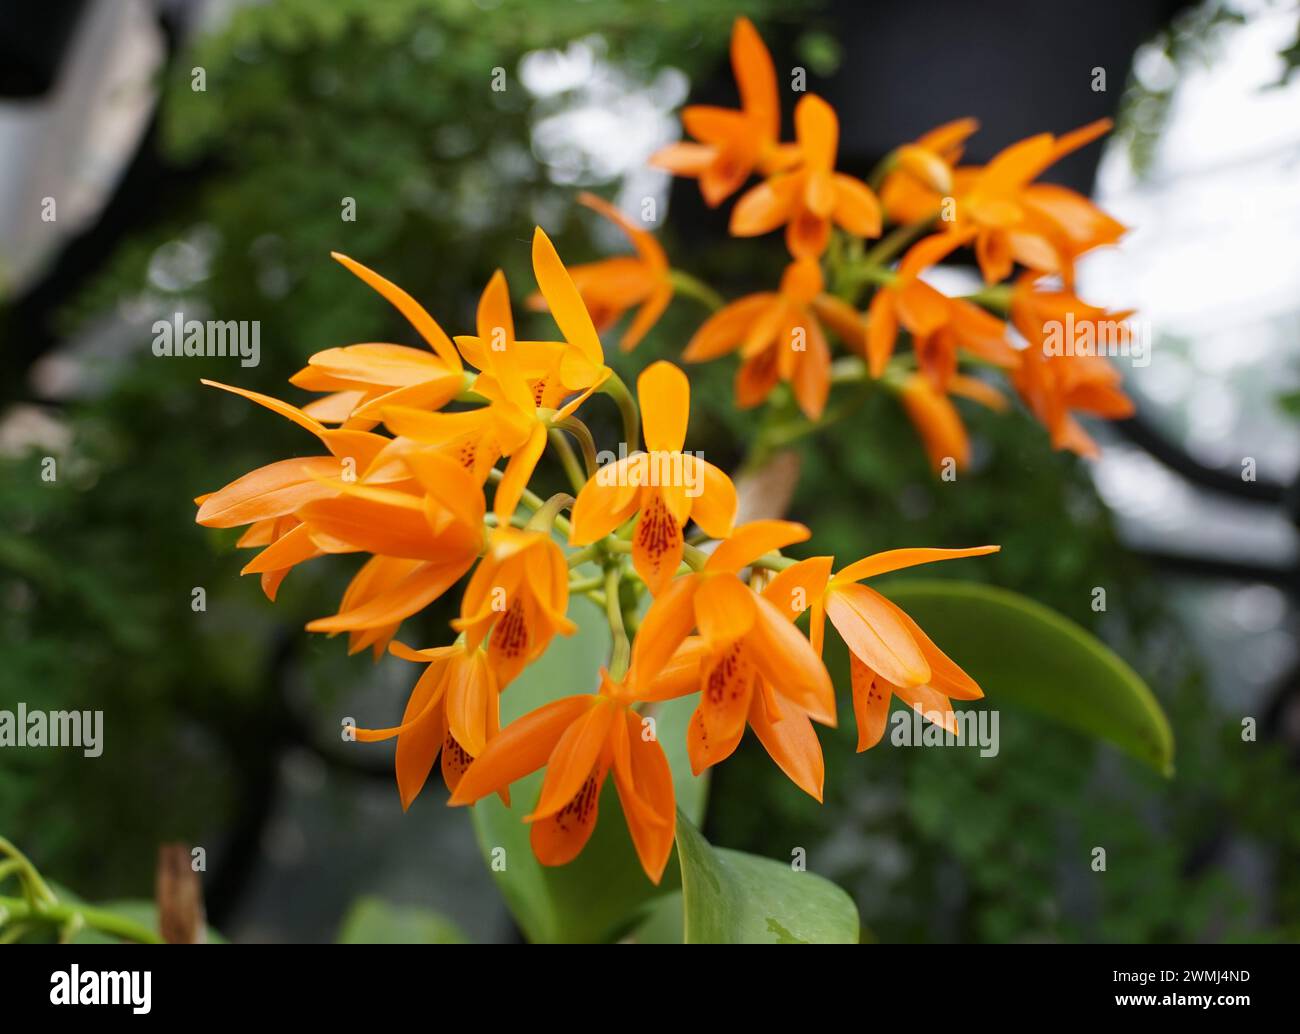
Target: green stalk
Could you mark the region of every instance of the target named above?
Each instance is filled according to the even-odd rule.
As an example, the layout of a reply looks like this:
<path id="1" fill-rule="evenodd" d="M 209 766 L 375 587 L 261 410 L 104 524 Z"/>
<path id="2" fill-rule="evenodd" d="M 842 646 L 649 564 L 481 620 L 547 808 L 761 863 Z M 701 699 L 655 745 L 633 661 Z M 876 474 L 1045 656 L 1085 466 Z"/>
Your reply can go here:
<path id="1" fill-rule="evenodd" d="M 534 513 L 544 505 L 544 501 L 530 490 L 524 488 L 520 498 L 521 504 Z M 571 530 L 568 520 L 558 515 L 553 520 L 554 528 L 567 538 Z M 499 483 L 504 475 L 503 471 L 496 467 L 489 471 L 488 480 L 494 483 Z"/>
<path id="2" fill-rule="evenodd" d="M 776 572 L 782 571 L 796 563 L 796 559 L 785 557 L 778 552 L 760 557 L 751 563 L 750 567 L 768 570 Z"/>
<path id="3" fill-rule="evenodd" d="M 32 862 L 8 839 L 0 835 L 0 854 L 8 855 L 25 884 L 25 892 L 34 905 L 41 901 L 52 903 L 57 902 L 57 897 L 45 882 Z"/>
<path id="4" fill-rule="evenodd" d="M 598 468 L 597 452 L 594 438 L 590 430 L 584 422 L 575 416 L 570 416 L 554 425 L 573 436 L 580 446 L 586 471 L 586 475 L 579 489 L 585 484 L 587 480 L 595 476 Z"/>
<path id="5" fill-rule="evenodd" d="M 574 580 L 568 583 L 568 587 L 571 594 L 585 594 L 591 590 L 601 588 L 604 584 L 605 580 L 603 575 L 594 575 L 583 579 Z"/>
<path id="6" fill-rule="evenodd" d="M 599 543 L 593 543 L 569 555 L 567 562 L 569 568 L 574 568 L 588 562 L 596 559 L 601 553 L 601 547 Z"/>
<path id="7" fill-rule="evenodd" d="M 44 923 L 61 926 L 80 919 L 85 925 L 108 935 L 139 943 L 165 943 L 160 934 L 133 920 L 93 906 L 64 904 L 58 901 L 34 906 L 23 899 L 0 897 L 0 913 L 6 916 L 8 920 L 21 924 Z"/>
<path id="8" fill-rule="evenodd" d="M 574 501 L 574 497 L 566 493 L 557 493 L 545 501 L 534 513 L 525 526 L 526 530 L 549 532 L 563 520 L 559 515 L 561 510 L 572 505 Z"/>
<path id="9" fill-rule="evenodd" d="M 867 251 L 863 263 L 870 266 L 883 266 L 932 229 L 933 219 L 922 222 L 898 226 Z"/>
<path id="10" fill-rule="evenodd" d="M 670 270 L 669 277 L 675 293 L 691 298 L 699 302 L 715 313 L 725 306 L 725 300 L 717 291 L 700 280 L 682 270 L 674 268 Z"/>
<path id="11" fill-rule="evenodd" d="M 637 401 L 617 373 L 611 372 L 599 390 L 613 399 L 620 411 L 623 427 L 623 436 L 629 453 L 634 452 L 640 448 L 640 417 Z"/>
<path id="12" fill-rule="evenodd" d="M 611 631 L 612 643 L 609 673 L 613 679 L 621 679 L 626 674 L 630 661 L 631 646 L 624 623 L 619 591 L 621 576 L 621 565 L 612 562 L 605 572 L 605 587 L 604 591 L 607 617 Z"/>
<path id="13" fill-rule="evenodd" d="M 981 305 L 999 315 L 1006 316 L 1010 310 L 1013 291 L 1013 287 L 1008 284 L 999 284 L 985 287 L 971 294 L 964 296 L 965 300 Z"/>
<path id="14" fill-rule="evenodd" d="M 700 571 L 708 561 L 709 555 L 695 546 L 688 544 L 684 544 L 683 560 L 693 571 Z M 613 553 L 624 554 L 631 554 L 635 545 L 631 541 L 615 538 L 605 540 L 604 544 L 606 549 Z"/>
<path id="15" fill-rule="evenodd" d="M 586 482 L 582 469 L 570 444 L 558 427 L 552 427 L 548 432 L 548 441 L 558 454 L 569 481 L 575 492 L 579 492 Z"/>

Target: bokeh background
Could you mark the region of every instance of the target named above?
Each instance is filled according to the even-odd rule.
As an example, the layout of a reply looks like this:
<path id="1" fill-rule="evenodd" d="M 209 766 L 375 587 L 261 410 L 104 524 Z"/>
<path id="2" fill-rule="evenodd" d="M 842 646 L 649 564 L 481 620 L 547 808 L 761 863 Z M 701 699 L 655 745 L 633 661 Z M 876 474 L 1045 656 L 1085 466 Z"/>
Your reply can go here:
<path id="1" fill-rule="evenodd" d="M 242 401 L 200 388 L 204 375 L 276 394 L 312 351 L 357 341 L 411 340 L 393 312 L 328 259 L 331 248 L 351 253 L 406 287 L 453 333 L 469 327 L 478 290 L 498 264 L 522 291 L 533 223 L 545 225 L 569 262 L 625 247 L 572 199 L 584 187 L 634 206 L 656 197 L 669 256 L 731 297 L 770 285 L 785 261 L 778 241 L 732 242 L 690 183 L 672 183 L 644 160 L 679 132 L 674 111 L 686 99 L 732 101 L 726 42 L 736 13 L 754 16 L 783 70 L 798 65 L 842 113 L 842 167 L 863 176 L 890 148 L 947 119 L 973 114 L 984 124 L 967 157 L 980 162 L 1014 139 L 1115 115 L 1118 131 L 1046 176 L 1093 193 L 1134 232 L 1081 267 L 1080 294 L 1103 305 L 1138 308 L 1155 333 L 1152 364 L 1124 370 L 1138 418 L 1097 429 L 1105 455 L 1093 464 L 1055 453 L 1026 414 L 972 416 L 976 462 L 958 489 L 935 482 L 912 432 L 891 400 L 873 398 L 859 419 L 805 442 L 792 516 L 817 526 L 820 551 L 848 557 L 905 544 L 1000 541 L 1004 552 L 960 572 L 1029 594 L 1100 634 L 1148 679 L 1175 728 L 1178 773 L 1167 782 L 1104 747 L 1030 717 L 1002 718 L 1000 755 L 880 749 L 856 758 L 852 726 L 827 735 L 828 799 L 819 809 L 781 776 L 752 739 L 716 774 L 705 831 L 714 842 L 763 854 L 803 844 L 812 867 L 852 891 L 870 935 L 881 940 L 1294 941 L 1300 934 L 1300 700 L 1296 632 L 1300 289 L 1300 16 L 1292 3 L 804 2 L 773 0 L 278 0 L 266 3 L 49 0 L 0 8 L 0 707 L 103 709 L 106 751 L 4 750 L 0 755 L 0 827 L 53 879 L 91 900 L 149 897 L 160 841 L 204 845 L 208 919 L 231 940 L 331 941 L 359 898 L 443 914 L 477 942 L 519 937 L 480 859 L 465 811 L 445 809 L 437 780 L 404 816 L 392 781 L 390 747 L 344 750 L 338 721 L 396 714 L 415 675 L 407 662 L 346 657 L 343 641 L 307 636 L 304 622 L 330 610 L 353 568 L 345 559 L 296 570 L 273 607 L 239 571 L 233 536 L 194 525 L 192 497 L 303 446 L 301 431 Z M 180 310 L 191 317 L 261 321 L 262 364 L 153 357 L 151 323 Z M 731 407 L 729 365 L 694 368 L 692 443 L 725 468 L 739 463 L 753 420 Z M 676 355 L 704 313 L 681 301 L 620 371 Z M 436 607 L 403 638 L 439 642 L 449 613 Z M 1096 844 L 1109 851 L 1104 877 L 1079 862 Z M 613 414 L 593 406 L 597 437 L 617 438 Z M 40 479 L 44 456 L 58 458 L 58 482 Z M 1107 612 L 1091 610 L 1095 586 L 1107 588 Z M 340 220 L 342 198 L 356 199 L 356 222 Z M 1244 717 L 1258 721 L 1258 741 L 1241 740 Z M 40 219 L 43 198 L 57 198 L 56 221 Z"/>

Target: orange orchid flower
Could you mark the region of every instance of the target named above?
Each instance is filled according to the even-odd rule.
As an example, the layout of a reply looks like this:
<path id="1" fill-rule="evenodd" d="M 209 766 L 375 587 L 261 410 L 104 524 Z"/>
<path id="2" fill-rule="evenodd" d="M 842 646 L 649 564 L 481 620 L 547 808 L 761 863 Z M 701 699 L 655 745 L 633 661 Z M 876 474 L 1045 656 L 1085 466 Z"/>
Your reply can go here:
<path id="1" fill-rule="evenodd" d="M 269 546 L 279 540 L 301 523 L 291 514 L 278 517 L 270 517 L 254 521 L 236 542 L 236 548 L 253 548 Z M 279 587 L 294 565 L 259 572 L 260 584 L 265 596 L 273 603 L 276 599 Z M 201 506 L 218 493 L 197 497 L 196 504 Z M 259 473 L 254 471 L 248 477 Z"/>
<path id="2" fill-rule="evenodd" d="M 750 19 L 741 17 L 734 23 L 731 41 L 731 62 L 741 98 L 742 111 L 706 106 L 687 106 L 681 115 L 685 130 L 698 142 L 677 142 L 660 149 L 650 159 L 651 164 L 683 177 L 697 178 L 704 201 L 714 208 L 741 187 L 754 171 L 766 174 L 785 169 L 799 159 L 793 148 L 779 143 L 780 113 L 776 74 L 771 57 Z"/>
<path id="3" fill-rule="evenodd" d="M 437 322 L 404 290 L 346 255 L 334 252 L 331 256 L 379 293 L 406 317 L 434 352 L 393 344 L 361 344 L 324 350 L 311 356 L 307 365 L 290 379 L 290 383 L 306 390 L 331 393 L 305 406 L 304 412 L 323 423 L 369 428 L 379 422 L 381 407 L 394 403 L 436 410 L 452 399 L 462 388 L 464 381 L 460 356 Z"/>
<path id="4" fill-rule="evenodd" d="M 792 594 L 792 607 L 804 601 L 811 608 L 810 639 L 817 656 L 822 654 L 827 616 L 849 648 L 854 709 L 859 733 L 858 752 L 865 751 L 878 743 L 886 725 L 891 694 L 930 717 L 938 713 L 945 728 L 956 733 L 956 720 L 949 699 L 978 699 L 984 695 L 976 683 L 930 640 L 910 616 L 885 597 L 860 582 L 864 579 L 930 562 L 985 555 L 999 551 L 999 545 L 956 550 L 920 548 L 890 550 L 864 558 L 831 575 L 833 557 L 814 557 L 787 568 L 785 587 Z"/>
<path id="5" fill-rule="evenodd" d="M 470 804 L 545 766 L 546 773 L 536 806 L 524 820 L 531 824 L 530 841 L 535 855 L 544 866 L 566 865 L 582 851 L 595 827 L 602 788 L 611 769 L 632 841 L 647 877 L 657 885 L 671 854 L 675 831 L 675 794 L 669 762 L 646 720 L 632 708 L 638 699 L 638 678 L 653 681 L 658 672 L 643 662 L 619 680 L 601 669 L 599 692 L 566 697 L 545 705 L 507 725 L 468 768 L 449 800 L 452 805 Z M 642 639 L 639 635 L 632 654 L 635 662 Z"/>
<path id="6" fill-rule="evenodd" d="M 377 657 L 405 619 L 430 605 L 467 573 L 484 545 L 485 500 L 478 484 L 455 460 L 438 454 L 412 452 L 401 457 L 419 492 L 342 483 L 336 495 L 308 502 L 298 512 L 311 543 L 324 552 L 364 551 L 373 554 L 352 579 L 336 614 L 309 622 L 307 630 L 332 634 L 349 632 L 349 653 L 372 646 Z"/>
<path id="7" fill-rule="evenodd" d="M 460 616 L 452 622 L 453 628 L 465 635 L 468 648 L 477 648 L 491 632 L 487 655 L 500 687 L 504 689 L 526 665 L 540 657 L 556 633 L 572 636 L 577 627 L 566 615 L 569 596 L 567 563 L 560 548 L 547 532 L 503 526 L 491 530 L 485 553 L 468 584 L 463 597 Z"/>
<path id="8" fill-rule="evenodd" d="M 795 784 L 819 802 L 823 799 L 824 759 L 810 713 L 765 674 L 755 671 L 746 722 L 770 757 Z M 662 673 L 639 698 L 648 701 L 666 700 L 693 692 L 702 687 L 701 664 L 710 657 L 707 643 L 702 636 L 691 636 L 684 641 Z M 789 603 L 800 599 L 794 591 L 800 573 L 798 564 L 786 569 L 795 575 L 778 574 L 761 591 L 761 596 L 793 621 L 807 604 L 801 601 L 797 607 Z M 691 755 L 697 773 L 720 758 L 710 760 L 714 754 L 730 753 L 736 745 L 725 742 L 717 751 L 699 749 Z M 700 736 L 704 731 L 704 714 L 697 710 L 691 729 L 693 735 Z M 695 741 L 702 747 L 708 742 L 701 738 Z"/>
<path id="9" fill-rule="evenodd" d="M 494 511 L 503 521 L 511 518 L 546 446 L 549 423 L 538 400 L 550 392 L 565 392 L 557 372 L 566 346 L 561 343 L 516 342 L 506 280 L 497 269 L 481 295 L 477 313 L 479 337 L 457 339 L 468 361 L 481 369 L 474 386 L 475 393 L 488 399 L 488 405 L 455 412 L 431 412 L 406 406 L 388 406 L 383 411 L 384 424 L 396 436 L 389 451 L 400 456 L 415 449 L 454 457 L 482 483 L 486 480 L 499 457 L 510 457 L 494 496 Z M 530 385 L 529 373 L 539 378 Z"/>
<path id="10" fill-rule="evenodd" d="M 951 460 L 957 470 L 965 469 L 970 463 L 970 443 L 963 421 L 948 395 L 934 387 L 930 378 L 913 372 L 905 378 L 899 389 L 899 396 L 905 411 L 918 433 L 931 464 L 936 472 L 942 472 L 946 463 Z M 965 397 L 998 411 L 1006 410 L 1008 402 L 996 388 L 976 378 L 958 374 L 949 379 L 947 389 L 951 394 Z"/>
<path id="11" fill-rule="evenodd" d="M 639 451 L 603 466 L 580 491 L 572 509 L 571 545 L 583 546 L 599 540 L 632 517 L 637 517 L 633 540 L 633 565 L 653 595 L 662 591 L 677 571 L 684 552 L 683 528 L 693 518 L 712 538 L 723 538 L 731 533 L 737 509 L 737 493 L 728 475 L 696 455 L 682 452 L 689 418 L 690 386 L 685 374 L 670 363 L 659 361 L 646 368 L 638 378 L 637 387 L 647 452 Z"/>
<path id="12" fill-rule="evenodd" d="M 951 194 L 953 187 L 953 169 L 961 157 L 966 139 L 978 129 L 979 122 L 972 118 L 962 118 L 939 126 L 909 144 L 901 145 L 894 153 L 894 168 L 885 176 L 880 188 L 880 201 L 887 216 L 893 223 L 906 224 L 927 222 L 939 213 L 943 197 Z"/>
<path id="13" fill-rule="evenodd" d="M 622 351 L 630 351 L 639 343 L 662 315 L 671 301 L 674 290 L 667 257 L 654 235 L 635 223 L 610 203 L 588 192 L 578 194 L 579 202 L 602 215 L 623 230 L 633 243 L 637 256 L 620 256 L 568 268 L 568 272 L 583 298 L 597 331 L 602 332 L 614 325 L 629 310 L 640 307 L 619 343 Z M 546 309 L 545 297 L 537 293 L 528 299 L 529 308 Z"/>
<path id="14" fill-rule="evenodd" d="M 484 651 L 458 642 L 451 646 L 416 651 L 399 642 L 392 643 L 391 652 L 405 659 L 428 664 L 413 688 L 399 726 L 382 729 L 355 729 L 358 742 L 378 742 L 396 737 L 395 773 L 403 810 L 407 810 L 423 788 L 435 760 L 441 753 L 443 779 L 449 791 L 454 792 L 473 758 L 480 755 L 499 730 L 499 688 Z M 508 796 L 503 787 L 502 798 L 508 803 Z"/>
<path id="15" fill-rule="evenodd" d="M 706 361 L 739 349 L 742 363 L 735 380 L 737 406 L 751 408 L 765 400 L 778 381 L 790 382 L 801 411 L 812 421 L 821 417 L 830 391 L 830 350 L 814 306 L 825 299 L 823 275 L 816 260 L 793 261 L 786 269 L 778 292 L 761 292 L 737 299 L 709 317 L 695 333 L 681 357 L 688 362 Z"/>
<path id="16" fill-rule="evenodd" d="M 577 289 L 546 234 L 538 227 L 533 238 L 533 265 L 538 284 L 564 336 L 565 343 L 516 341 L 507 283 L 498 269 L 480 297 L 477 315 L 478 336 L 456 338 L 467 360 L 481 370 L 473 390 L 490 401 L 488 406 L 456 413 L 435 413 L 404 406 L 385 407 L 384 422 L 395 435 L 456 454 L 485 476 L 498 455 L 510 457 L 494 497 L 494 513 L 504 521 L 512 516 L 546 446 L 548 430 L 570 415 L 610 374 L 595 327 Z M 579 393 L 558 409 L 552 408 L 575 392 Z"/>
<path id="17" fill-rule="evenodd" d="M 808 93 L 796 105 L 795 120 L 801 163 L 792 171 L 781 173 L 752 188 L 737 201 L 730 220 L 730 233 L 745 238 L 764 234 L 785 225 L 787 247 L 795 259 L 819 259 L 829 242 L 832 223 L 859 237 L 878 237 L 881 231 L 881 210 L 876 196 L 864 182 L 835 170 L 839 131 L 838 120 L 833 108 L 821 98 Z"/>
<path id="18" fill-rule="evenodd" d="M 921 274 L 971 238 L 970 234 L 937 234 L 923 239 L 911 247 L 900 262 L 894 279 L 877 290 L 867 310 L 867 354 L 871 376 L 881 377 L 894 349 L 900 324 L 911 333 L 919 368 L 941 392 L 957 372 L 959 347 L 1003 368 L 1014 368 L 1018 363 L 1018 353 L 1005 341 L 1005 323 L 970 301 L 946 296 L 920 278 Z"/>
<path id="19" fill-rule="evenodd" d="M 738 573 L 764 554 L 809 538 L 808 528 L 789 521 L 757 521 L 741 526 L 717 547 L 701 571 L 678 578 L 653 603 L 639 628 L 632 666 L 636 686 L 649 687 L 695 628 L 699 630 L 697 680 L 679 679 L 673 689 L 649 690 L 655 700 L 700 689 L 701 699 L 688 730 L 688 754 L 696 774 L 730 756 L 738 744 L 748 721 L 765 729 L 779 722 L 785 714 L 802 714 L 824 725 L 835 726 L 834 689 L 823 664 L 786 612 L 742 581 Z M 812 794 L 811 780 L 802 777 L 796 781 Z M 791 768 L 809 768 L 805 761 L 791 761 Z M 756 690 L 763 698 L 757 710 L 753 702 Z M 800 738 L 795 749 L 807 750 L 807 742 Z"/>
<path id="20" fill-rule="evenodd" d="M 1124 419 L 1136 411 L 1132 401 L 1121 389 L 1121 373 L 1100 354 L 1080 354 L 1052 348 L 1048 334 L 1062 335 L 1068 325 L 1080 337 L 1086 334 L 1094 343 L 1119 342 L 1129 335 L 1125 322 L 1131 311 L 1113 312 L 1087 304 L 1068 290 L 1037 290 L 1038 277 L 1026 275 L 1019 278 L 1012 292 L 1011 316 L 1014 325 L 1030 344 L 1023 352 L 1021 366 L 1013 375 L 1014 387 L 1036 418 L 1049 430 L 1054 448 L 1094 459 L 1100 451 L 1072 414 L 1077 411 L 1108 419 Z"/>
<path id="21" fill-rule="evenodd" d="M 297 407 L 266 395 L 204 379 L 204 384 L 245 397 L 279 414 L 314 434 L 332 455 L 281 460 L 252 471 L 220 489 L 197 497 L 196 523 L 209 527 L 226 528 L 250 525 L 237 544 L 242 547 L 265 546 L 240 574 L 260 574 L 264 593 L 273 600 L 284 577 L 294 566 L 321 553 L 295 515 L 306 503 L 334 495 L 338 490 L 328 479 L 348 473 L 364 474 L 389 440 L 361 429 L 330 429 Z"/>
<path id="22" fill-rule="evenodd" d="M 516 341 L 505 278 L 498 270 L 481 297 L 477 322 L 477 335 L 457 336 L 455 341 L 465 359 L 488 377 L 484 387 L 495 384 L 494 392 L 512 391 L 515 385 L 500 382 L 522 380 L 533 390 L 535 405 L 556 409 L 562 400 L 576 392 L 590 393 L 607 379 L 611 372 L 605 364 L 603 349 L 593 319 L 571 275 L 545 232 L 538 226 L 534 231 L 531 256 L 542 307 L 550 311 L 564 339 L 560 342 Z M 475 392 L 485 394 L 476 384 Z"/>
<path id="23" fill-rule="evenodd" d="M 1032 270 L 1060 275 L 1068 285 L 1072 283 L 1074 258 L 1090 249 L 1116 241 L 1127 229 L 1081 195 L 1062 187 L 1030 182 L 1062 158 L 1105 134 L 1113 123 L 1104 118 L 1059 137 L 1044 132 L 1007 147 L 981 169 L 958 169 L 955 179 L 955 215 L 950 232 L 965 233 L 974 230 L 976 256 L 987 283 L 995 283 L 1009 276 L 1016 261 Z"/>

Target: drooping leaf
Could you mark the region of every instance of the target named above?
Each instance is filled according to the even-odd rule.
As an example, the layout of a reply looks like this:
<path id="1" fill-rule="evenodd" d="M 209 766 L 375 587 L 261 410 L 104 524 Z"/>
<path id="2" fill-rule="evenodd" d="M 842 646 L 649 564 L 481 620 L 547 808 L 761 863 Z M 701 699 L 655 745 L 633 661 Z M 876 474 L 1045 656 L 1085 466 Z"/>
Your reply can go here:
<path id="1" fill-rule="evenodd" d="M 684 908 L 684 942 L 689 943 L 857 943 L 859 939 L 859 917 L 853 899 L 835 883 L 813 873 L 793 868 L 792 864 L 711 846 L 685 815 L 678 814 L 677 847 L 680 862 Z"/>
<path id="2" fill-rule="evenodd" d="M 980 584 L 945 580 L 898 580 L 882 584 L 882 592 L 910 614 L 933 641 L 978 681 L 987 696 L 980 706 L 1012 705 L 1034 711 L 1076 730 L 1109 742 L 1168 776 L 1173 772 L 1174 744 L 1171 729 L 1152 691 L 1124 660 L 1084 629 L 1033 600 L 1009 591 Z"/>

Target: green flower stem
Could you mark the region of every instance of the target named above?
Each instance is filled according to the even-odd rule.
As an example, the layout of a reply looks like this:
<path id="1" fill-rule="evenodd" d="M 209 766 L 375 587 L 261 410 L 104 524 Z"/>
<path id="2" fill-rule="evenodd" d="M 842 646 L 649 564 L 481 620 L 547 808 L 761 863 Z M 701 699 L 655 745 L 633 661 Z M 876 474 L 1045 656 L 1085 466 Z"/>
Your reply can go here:
<path id="1" fill-rule="evenodd" d="M 577 417 L 570 416 L 554 425 L 573 436 L 580 446 L 586 471 L 586 476 L 583 480 L 582 485 L 578 485 L 579 491 L 589 478 L 594 477 L 598 469 L 597 452 L 593 435 L 585 423 Z"/>
<path id="2" fill-rule="evenodd" d="M 534 514 L 544 505 L 544 501 L 529 489 L 524 489 L 520 498 L 521 504 Z M 553 518 L 553 527 L 567 538 L 571 530 L 569 521 L 561 516 L 557 515 Z M 502 470 L 495 468 L 489 471 L 488 479 L 494 483 L 499 483 L 504 475 Z"/>
<path id="3" fill-rule="evenodd" d="M 756 568 L 777 572 L 782 571 L 796 563 L 795 559 L 782 556 L 779 552 L 768 554 L 753 561 L 750 566 Z"/>
<path id="4" fill-rule="evenodd" d="M 24 884 L 24 891 L 33 904 L 40 902 L 53 903 L 57 901 L 57 897 L 45 882 L 31 861 L 8 839 L 0 836 L 0 854 L 7 855 Z"/>
<path id="5" fill-rule="evenodd" d="M 683 558 L 685 562 L 692 570 L 699 571 L 703 569 L 709 560 L 709 554 L 696 546 L 684 544 Z"/>
<path id="6" fill-rule="evenodd" d="M 675 293 L 691 298 L 699 302 L 715 313 L 725 306 L 725 300 L 717 291 L 700 280 L 682 270 L 674 268 L 670 270 L 669 277 Z"/>
<path id="7" fill-rule="evenodd" d="M 601 543 L 593 543 L 569 555 L 567 563 L 570 568 L 574 568 L 590 561 L 597 559 L 602 554 L 602 547 Z"/>
<path id="8" fill-rule="evenodd" d="M 568 587 L 571 594 L 584 594 L 592 590 L 601 588 L 605 583 L 605 579 L 603 575 L 593 575 L 586 578 L 568 582 Z"/>
<path id="9" fill-rule="evenodd" d="M 831 367 L 831 385 L 857 383 L 870 379 L 870 374 L 866 362 L 858 356 L 850 355 L 835 360 Z"/>
<path id="10" fill-rule="evenodd" d="M 629 454 L 640 448 L 640 416 L 637 401 L 617 373 L 612 371 L 603 384 L 600 390 L 614 400 L 620 411 L 623 427 L 623 435 Z"/>
<path id="11" fill-rule="evenodd" d="M 35 905 L 23 899 L 0 897 L 0 916 L 17 924 L 43 923 L 63 927 L 79 920 L 87 926 L 105 934 L 138 943 L 164 944 L 161 935 L 136 921 L 93 906 L 64 904 L 56 901 Z"/>
<path id="12" fill-rule="evenodd" d="M 558 455 L 568 478 L 575 492 L 580 491 L 586 481 L 582 468 L 570 444 L 559 427 L 552 427 L 548 432 L 548 440 Z"/>
<path id="13" fill-rule="evenodd" d="M 1006 316 L 1010 310 L 1013 291 L 1013 287 L 1009 284 L 1000 284 L 985 287 L 978 291 L 965 296 L 965 300 L 973 302 L 990 310 L 999 315 Z"/>
<path id="14" fill-rule="evenodd" d="M 933 220 L 898 226 L 867 251 L 863 261 L 868 266 L 882 266 L 890 261 L 933 228 Z"/>
<path id="15" fill-rule="evenodd" d="M 573 496 L 566 493 L 557 493 L 546 500 L 534 513 L 525 526 L 527 530 L 549 532 L 562 520 L 559 516 L 561 510 L 571 506 L 574 501 Z"/>
<path id="16" fill-rule="evenodd" d="M 774 412 L 773 416 L 760 430 L 743 468 L 751 471 L 762 464 L 772 453 L 824 428 L 844 420 L 859 409 L 864 399 L 864 392 L 881 387 L 894 391 L 915 361 L 911 354 L 895 357 L 878 380 L 871 377 L 867 364 L 859 356 L 844 356 L 834 361 L 831 370 L 832 385 L 858 385 L 863 389 L 826 410 L 818 421 L 810 421 L 792 407 L 785 407 L 785 411 Z"/>
<path id="17" fill-rule="evenodd" d="M 0 934 L 0 945 L 4 945 L 16 943 L 30 930 L 34 928 L 33 925 L 27 922 L 19 922 L 10 926 Z M 0 911 L 0 920 L 3 920 L 4 916 Z"/>
<path id="18" fill-rule="evenodd" d="M 620 564 L 612 563 L 606 568 L 604 592 L 607 618 L 610 626 L 612 640 L 611 657 L 609 665 L 610 676 L 615 679 L 620 679 L 626 674 L 630 661 L 631 645 L 625 628 L 619 590 L 622 573 Z"/>
<path id="19" fill-rule="evenodd" d="M 702 570 L 709 558 L 709 554 L 695 546 L 688 544 L 684 544 L 683 561 L 694 571 Z M 623 554 L 631 554 L 635 545 L 630 541 L 619 539 L 607 539 L 604 546 L 612 552 Z"/>
<path id="20" fill-rule="evenodd" d="M 898 226 L 857 259 L 847 262 L 835 272 L 835 294 L 855 305 L 861 289 L 868 284 L 883 285 L 891 283 L 895 278 L 895 273 L 886 267 L 900 253 L 933 228 L 933 220 Z"/>

